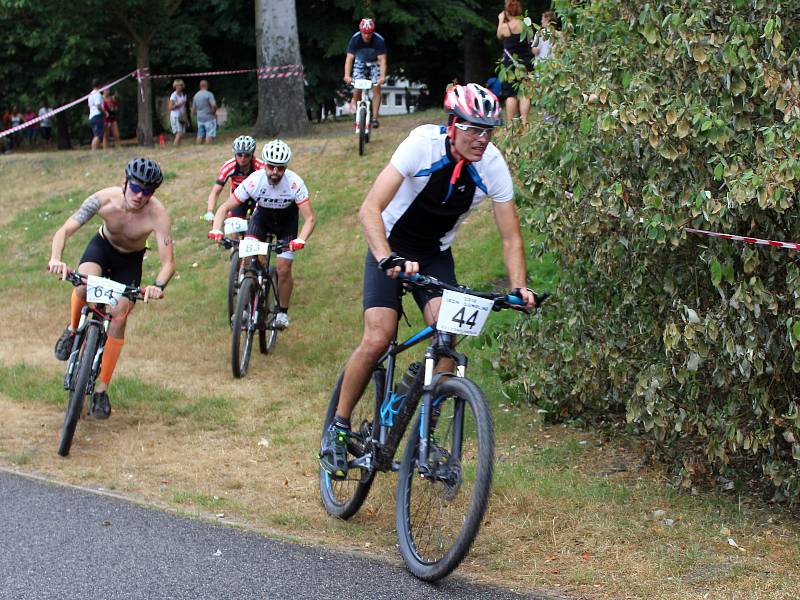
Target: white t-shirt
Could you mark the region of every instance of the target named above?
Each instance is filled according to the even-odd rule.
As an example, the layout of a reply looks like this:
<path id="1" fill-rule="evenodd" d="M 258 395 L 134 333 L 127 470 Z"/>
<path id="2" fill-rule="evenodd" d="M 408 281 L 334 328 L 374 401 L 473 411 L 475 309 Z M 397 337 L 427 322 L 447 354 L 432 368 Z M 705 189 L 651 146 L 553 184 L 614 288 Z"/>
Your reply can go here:
<path id="1" fill-rule="evenodd" d="M 169 99 L 174 104 L 175 108 L 170 111 L 170 116 L 180 117 L 182 113 L 187 100 L 186 94 L 173 91 Z"/>
<path id="2" fill-rule="evenodd" d="M 41 107 L 38 112 L 38 116 L 41 117 L 51 112 L 53 109 L 46 107 Z M 39 126 L 43 128 L 47 128 L 52 126 L 49 117 L 40 121 Z"/>
<path id="3" fill-rule="evenodd" d="M 270 184 L 265 169 L 258 169 L 247 177 L 236 189 L 233 194 L 241 203 L 251 199 L 255 201 L 259 207 L 267 209 L 286 209 L 294 204 L 299 205 L 309 201 L 309 193 L 302 179 L 294 172 L 287 169 L 278 184 L 274 186 Z"/>
<path id="4" fill-rule="evenodd" d="M 539 47 L 539 53 L 536 59 L 539 60 L 544 60 L 550 57 L 552 46 L 552 41 L 549 35 L 547 38 L 539 37 L 538 31 L 532 42 L 532 47 Z"/>
<path id="5" fill-rule="evenodd" d="M 487 196 L 495 202 L 507 202 L 513 200 L 513 184 L 508 166 L 497 147 L 489 143 L 480 161 L 475 163 L 463 163 L 458 177 L 453 181 L 459 163 L 448 151 L 449 145 L 445 126 L 423 125 L 413 130 L 397 148 L 389 163 L 405 177 L 403 183 L 382 214 L 386 235 L 393 250 L 407 257 L 419 257 L 443 251 L 450 247 L 459 226 L 471 211 Z"/>
<path id="6" fill-rule="evenodd" d="M 103 100 L 102 93 L 98 90 L 93 90 L 90 94 L 88 98 L 89 112 L 89 119 L 102 114 L 102 108 Z"/>

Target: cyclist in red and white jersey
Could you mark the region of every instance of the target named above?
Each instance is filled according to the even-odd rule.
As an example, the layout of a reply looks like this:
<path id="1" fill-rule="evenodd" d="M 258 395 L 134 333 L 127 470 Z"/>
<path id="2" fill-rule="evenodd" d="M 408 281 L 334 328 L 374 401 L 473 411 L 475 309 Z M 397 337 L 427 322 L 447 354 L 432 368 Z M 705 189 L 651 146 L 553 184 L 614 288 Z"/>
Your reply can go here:
<path id="1" fill-rule="evenodd" d="M 207 211 L 203 218 L 209 222 L 213 221 L 217 199 L 225 186 L 226 182 L 230 181 L 231 194 L 252 173 L 264 167 L 263 163 L 255 157 L 256 141 L 252 136 L 243 135 L 236 138 L 232 145 L 234 156 L 222 165 L 208 198 Z M 236 205 L 229 216 L 246 218 L 249 211 L 254 208 L 254 204 L 250 202 Z"/>
<path id="2" fill-rule="evenodd" d="M 263 169 L 256 170 L 242 182 L 231 195 L 229 199 L 218 208 L 208 237 L 218 242 L 222 237 L 222 225 L 227 212 L 248 201 L 255 201 L 256 207 L 249 221 L 246 237 L 265 241 L 267 234 L 271 234 L 290 249 L 278 255 L 276 262 L 278 278 L 278 295 L 280 304 L 277 308 L 275 322 L 277 328 L 284 329 L 289 326 L 288 308 L 294 285 L 292 274 L 292 265 L 295 251 L 302 249 L 315 227 L 315 218 L 307 188 L 301 177 L 287 168 L 291 155 L 291 150 L 285 142 L 277 139 L 267 143 L 262 150 Z M 303 227 L 298 236 L 299 215 L 303 216 Z"/>

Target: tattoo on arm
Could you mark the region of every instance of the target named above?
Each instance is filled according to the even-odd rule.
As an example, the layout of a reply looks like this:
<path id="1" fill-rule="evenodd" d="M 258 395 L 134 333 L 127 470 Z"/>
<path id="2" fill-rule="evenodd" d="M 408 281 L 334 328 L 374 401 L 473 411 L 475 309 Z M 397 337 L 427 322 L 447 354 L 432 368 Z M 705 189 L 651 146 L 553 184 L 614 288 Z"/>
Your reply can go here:
<path id="1" fill-rule="evenodd" d="M 82 225 L 89 221 L 93 215 L 97 213 L 101 205 L 101 201 L 97 194 L 93 194 L 85 200 L 81 206 L 72 216 L 73 219 Z"/>

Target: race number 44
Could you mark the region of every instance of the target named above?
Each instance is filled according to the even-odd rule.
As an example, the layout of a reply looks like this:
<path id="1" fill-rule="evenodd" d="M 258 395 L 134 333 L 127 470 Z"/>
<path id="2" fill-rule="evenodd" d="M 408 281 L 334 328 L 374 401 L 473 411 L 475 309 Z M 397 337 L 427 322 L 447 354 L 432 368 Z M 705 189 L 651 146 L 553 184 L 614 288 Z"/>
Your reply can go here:
<path id="1" fill-rule="evenodd" d="M 477 297 L 449 290 L 444 290 L 437 323 L 437 330 L 459 334 L 476 336 L 481 333 L 494 303 L 492 300 Z"/>

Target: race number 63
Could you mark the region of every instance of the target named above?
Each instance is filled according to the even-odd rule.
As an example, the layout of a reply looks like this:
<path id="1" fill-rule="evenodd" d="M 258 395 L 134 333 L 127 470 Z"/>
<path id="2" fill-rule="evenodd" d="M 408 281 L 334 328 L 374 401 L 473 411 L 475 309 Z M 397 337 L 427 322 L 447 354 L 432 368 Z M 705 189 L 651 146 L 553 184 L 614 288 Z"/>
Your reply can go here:
<path id="1" fill-rule="evenodd" d="M 490 311 L 495 303 L 491 300 L 448 290 L 444 290 L 437 323 L 437 330 L 459 334 L 476 336 L 480 334 L 486 322 Z"/>

